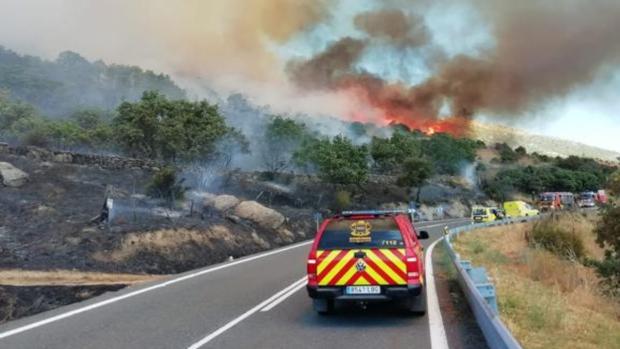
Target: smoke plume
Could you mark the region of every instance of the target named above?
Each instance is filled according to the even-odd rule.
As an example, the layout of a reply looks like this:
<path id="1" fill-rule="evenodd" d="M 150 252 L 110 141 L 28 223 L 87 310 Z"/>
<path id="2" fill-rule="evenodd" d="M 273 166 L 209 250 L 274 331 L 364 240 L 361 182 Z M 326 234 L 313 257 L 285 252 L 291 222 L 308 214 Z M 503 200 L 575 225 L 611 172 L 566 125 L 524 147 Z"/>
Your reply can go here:
<path id="1" fill-rule="evenodd" d="M 495 41 L 494 47 L 475 56 L 458 55 L 453 57 L 443 54 L 428 80 L 412 86 L 388 81 L 355 67 L 357 61 L 376 39 L 390 39 L 403 54 L 405 49 L 425 45 L 437 51 L 432 42 L 427 40 L 427 30 L 423 21 L 400 10 L 380 10 L 359 15 L 354 20 L 355 25 L 369 35 L 367 40 L 343 38 L 310 59 L 289 64 L 289 76 L 299 87 L 338 90 L 345 89 L 366 101 L 370 105 L 382 111 L 384 118 L 430 132 L 443 131 L 458 133 L 466 130 L 467 121 L 479 111 L 496 115 L 517 115 L 549 99 L 567 94 L 571 89 L 592 82 L 603 69 L 620 62 L 620 41 L 616 38 L 620 30 L 620 3 L 613 1 L 586 2 L 574 0 L 560 4 L 549 2 L 479 1 L 475 2 L 485 19 L 489 20 Z M 440 117 L 440 112 L 446 105 L 450 108 L 447 116 Z"/>
<path id="2" fill-rule="evenodd" d="M 219 83 L 214 86 L 246 93 L 261 104 L 269 104 L 275 109 L 336 115 L 340 117 L 381 123 L 398 122 L 426 131 L 448 131 L 456 134 L 466 130 L 470 119 L 481 113 L 493 117 L 515 117 L 551 99 L 562 97 L 604 75 L 606 68 L 620 64 L 620 3 L 616 0 L 515 1 L 509 0 L 382 0 L 188 0 L 171 2 L 166 0 L 114 0 L 104 1 L 62 0 L 0 0 L 0 44 L 19 51 L 50 56 L 65 50 L 76 50 L 91 59 L 102 58 L 109 62 L 134 64 L 168 73 L 181 80 L 196 77 Z M 438 38 L 441 34 L 430 18 L 433 10 L 446 18 L 443 11 L 465 5 L 478 15 L 470 27 L 482 25 L 489 31 L 489 43 L 482 48 L 454 54 Z M 458 43 L 469 39 L 467 29 L 452 35 L 451 41 Z M 409 79 L 405 74 L 418 65 L 423 74 L 415 75 L 420 79 Z"/>
<path id="3" fill-rule="evenodd" d="M 356 28 L 365 32 L 371 37 L 387 40 L 398 45 L 413 47 L 425 44 L 429 41 L 429 34 L 421 16 L 413 14 L 406 15 L 403 11 L 392 9 L 387 9 L 374 12 L 365 12 L 355 17 L 354 22 Z"/>

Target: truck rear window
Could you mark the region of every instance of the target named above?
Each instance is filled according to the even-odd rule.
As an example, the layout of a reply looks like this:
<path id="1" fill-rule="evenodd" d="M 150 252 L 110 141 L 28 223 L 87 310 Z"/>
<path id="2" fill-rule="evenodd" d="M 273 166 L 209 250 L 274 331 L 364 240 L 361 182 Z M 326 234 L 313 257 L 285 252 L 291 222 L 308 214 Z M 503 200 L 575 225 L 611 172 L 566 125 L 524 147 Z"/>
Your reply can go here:
<path id="1" fill-rule="evenodd" d="M 486 210 L 484 209 L 476 209 L 473 211 L 473 215 L 479 216 L 483 216 L 486 215 Z"/>
<path id="2" fill-rule="evenodd" d="M 331 221 L 326 228 L 319 242 L 318 248 L 322 250 L 331 249 L 347 249 L 370 248 L 401 248 L 405 246 L 402 235 L 396 221 L 392 218 L 380 218 L 382 219 L 360 220 L 343 219 Z"/>

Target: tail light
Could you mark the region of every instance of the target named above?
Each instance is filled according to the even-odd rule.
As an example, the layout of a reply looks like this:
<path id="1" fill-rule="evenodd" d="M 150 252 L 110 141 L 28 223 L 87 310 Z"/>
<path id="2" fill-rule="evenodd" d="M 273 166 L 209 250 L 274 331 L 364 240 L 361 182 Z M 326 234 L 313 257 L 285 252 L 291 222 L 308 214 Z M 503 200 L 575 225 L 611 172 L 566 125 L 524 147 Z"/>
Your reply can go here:
<path id="1" fill-rule="evenodd" d="M 313 250 L 309 256 L 307 262 L 307 263 L 308 286 L 317 286 L 317 278 L 316 269 L 317 271 L 316 265 L 317 263 L 316 254 Z"/>
<path id="2" fill-rule="evenodd" d="M 419 264 L 418 257 L 412 252 L 408 251 L 405 257 L 405 261 L 407 273 L 407 284 L 420 284 Z"/>

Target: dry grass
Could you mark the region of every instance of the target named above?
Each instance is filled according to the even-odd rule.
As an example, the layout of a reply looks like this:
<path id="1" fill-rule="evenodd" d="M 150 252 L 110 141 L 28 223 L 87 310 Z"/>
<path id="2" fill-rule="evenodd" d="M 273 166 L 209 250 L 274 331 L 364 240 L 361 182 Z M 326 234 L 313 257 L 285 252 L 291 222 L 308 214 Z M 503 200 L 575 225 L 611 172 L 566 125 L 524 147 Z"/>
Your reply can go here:
<path id="1" fill-rule="evenodd" d="M 172 230 L 168 229 L 144 233 L 132 233 L 125 237 L 118 248 L 109 252 L 98 252 L 92 257 L 98 260 L 108 262 L 123 262 L 143 251 L 156 253 L 166 255 L 172 255 L 178 251 L 182 246 L 189 244 L 194 244 L 208 248 L 213 248 L 213 243 L 215 240 L 226 243 L 231 243 L 234 238 L 233 234 L 224 226 L 213 226 L 207 231 L 200 231 L 184 229 L 180 229 Z"/>
<path id="2" fill-rule="evenodd" d="M 78 286 L 101 285 L 125 285 L 136 284 L 156 280 L 163 276 L 125 274 L 119 274 L 92 272 L 83 272 L 67 270 L 37 271 L 31 270 L 9 269 L 0 270 L 0 286 Z"/>
<path id="3" fill-rule="evenodd" d="M 516 225 L 486 229 L 461 236 L 455 244 L 457 250 L 463 258 L 471 260 L 474 265 L 486 267 L 490 274 L 497 288 L 500 313 L 502 319 L 525 348 L 620 348 L 620 304 L 615 300 L 609 299 L 600 292 L 599 280 L 594 271 L 576 262 L 561 259 L 547 251 L 529 248 L 525 236 L 532 228 L 531 224 Z M 592 258 L 601 257 L 601 249 L 593 242 L 594 238 L 592 231 L 594 217 L 575 214 L 557 217 L 557 223 L 579 235 L 584 240 L 587 255 Z"/>

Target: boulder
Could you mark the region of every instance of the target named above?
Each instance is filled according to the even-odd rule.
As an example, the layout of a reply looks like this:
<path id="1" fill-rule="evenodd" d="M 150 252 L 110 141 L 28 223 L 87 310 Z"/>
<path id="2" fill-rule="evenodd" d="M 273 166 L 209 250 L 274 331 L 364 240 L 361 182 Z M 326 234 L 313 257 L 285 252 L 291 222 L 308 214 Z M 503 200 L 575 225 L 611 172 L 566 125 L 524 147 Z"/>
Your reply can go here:
<path id="1" fill-rule="evenodd" d="M 470 211 L 468 207 L 461 202 L 453 199 L 445 209 L 445 212 L 448 217 L 457 218 L 464 217 L 468 216 L 469 212 Z"/>
<path id="2" fill-rule="evenodd" d="M 206 206 L 212 207 L 221 212 L 227 211 L 233 208 L 239 204 L 240 200 L 234 196 L 230 195 L 221 195 L 206 199 L 205 202 Z"/>
<path id="3" fill-rule="evenodd" d="M 25 146 L 26 153 L 26 157 L 27 157 L 34 160 L 41 161 L 47 161 L 53 158 L 53 153 L 48 150 L 34 146 L 27 146 L 26 148 Z"/>
<path id="4" fill-rule="evenodd" d="M 295 237 L 293 233 L 289 230 L 285 228 L 281 228 L 277 231 L 282 241 L 289 243 L 293 242 Z"/>
<path id="5" fill-rule="evenodd" d="M 0 177 L 2 182 L 5 186 L 14 187 L 19 187 L 23 185 L 28 181 L 29 175 L 23 171 L 15 167 L 11 164 L 6 162 L 0 162 Z"/>
<path id="6" fill-rule="evenodd" d="M 253 222 L 262 227 L 268 229 L 276 230 L 285 223 L 285 218 L 282 214 L 270 208 L 264 206 L 255 201 L 243 201 L 237 205 L 234 211 L 234 214 L 239 217 Z"/>
<path id="7" fill-rule="evenodd" d="M 259 236 L 258 235 L 256 232 L 252 232 L 251 236 L 254 243 L 256 244 L 263 249 L 268 249 L 272 246 L 269 243 Z"/>
<path id="8" fill-rule="evenodd" d="M 63 153 L 57 153 L 53 156 L 53 160 L 54 162 L 67 163 L 71 163 L 73 160 L 73 156 L 69 153 L 61 152 Z"/>

